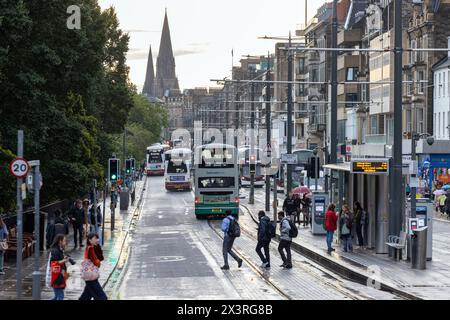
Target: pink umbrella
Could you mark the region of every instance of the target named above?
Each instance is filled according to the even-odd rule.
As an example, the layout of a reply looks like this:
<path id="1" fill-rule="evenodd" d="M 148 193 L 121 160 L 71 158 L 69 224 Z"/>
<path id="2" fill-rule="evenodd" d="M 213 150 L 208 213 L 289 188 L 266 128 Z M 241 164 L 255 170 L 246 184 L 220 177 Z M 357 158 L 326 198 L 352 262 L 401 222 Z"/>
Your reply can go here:
<path id="1" fill-rule="evenodd" d="M 432 193 L 436 196 L 439 196 L 447 193 L 446 192 L 446 191 L 442 189 L 439 189 L 435 191 Z"/>
<path id="2" fill-rule="evenodd" d="M 295 194 L 306 194 L 311 193 L 311 191 L 308 187 L 304 186 L 300 186 L 298 187 L 293 189 L 292 192 Z"/>

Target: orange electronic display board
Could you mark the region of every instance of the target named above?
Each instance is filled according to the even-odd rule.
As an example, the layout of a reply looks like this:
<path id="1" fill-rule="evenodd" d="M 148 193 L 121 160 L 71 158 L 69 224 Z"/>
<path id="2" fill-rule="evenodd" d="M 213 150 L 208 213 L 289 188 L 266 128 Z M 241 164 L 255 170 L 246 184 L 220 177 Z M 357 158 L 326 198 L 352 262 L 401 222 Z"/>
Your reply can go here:
<path id="1" fill-rule="evenodd" d="M 388 159 L 362 159 L 360 160 L 353 160 L 351 164 L 351 173 L 368 174 L 388 174 L 389 172 L 389 163 Z"/>

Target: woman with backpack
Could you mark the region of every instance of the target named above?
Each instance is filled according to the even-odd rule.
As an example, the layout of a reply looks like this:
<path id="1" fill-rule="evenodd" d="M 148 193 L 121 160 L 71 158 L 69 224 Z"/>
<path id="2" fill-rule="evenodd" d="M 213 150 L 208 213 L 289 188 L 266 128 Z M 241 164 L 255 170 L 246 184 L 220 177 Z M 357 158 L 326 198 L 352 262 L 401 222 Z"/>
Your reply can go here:
<path id="1" fill-rule="evenodd" d="M 67 269 L 66 264 L 70 258 L 64 252 L 66 245 L 66 237 L 62 234 L 58 234 L 55 238 L 53 243 L 51 246 L 50 260 L 51 276 L 51 280 L 50 285 L 53 289 L 54 293 L 54 298 L 51 300 L 64 300 L 64 292 L 66 285 L 67 273 Z"/>
<path id="2" fill-rule="evenodd" d="M 79 299 L 80 300 L 107 300 L 107 297 L 105 293 L 98 280 L 99 275 L 98 271 L 104 258 L 102 249 L 99 243 L 99 236 L 95 233 L 89 233 L 87 237 L 86 243 L 86 247 L 84 255 L 85 260 L 82 265 L 82 277 L 85 276 L 85 287 L 83 292 Z M 88 281 L 86 273 L 87 272 L 83 273 L 86 267 L 90 273 Z"/>
<path id="3" fill-rule="evenodd" d="M 339 220 L 341 238 L 343 242 L 343 248 L 344 252 L 353 251 L 352 240 L 352 234 L 353 218 L 348 205 L 343 205 Z"/>

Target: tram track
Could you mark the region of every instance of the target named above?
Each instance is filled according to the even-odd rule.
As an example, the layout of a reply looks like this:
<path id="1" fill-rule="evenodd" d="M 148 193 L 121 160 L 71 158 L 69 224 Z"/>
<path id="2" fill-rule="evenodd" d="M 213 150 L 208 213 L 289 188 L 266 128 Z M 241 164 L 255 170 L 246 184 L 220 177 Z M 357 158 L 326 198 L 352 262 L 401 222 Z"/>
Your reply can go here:
<path id="1" fill-rule="evenodd" d="M 243 255 L 241 251 L 236 249 L 237 248 L 233 248 L 233 249 L 240 258 L 247 263 L 251 270 L 264 280 L 267 284 L 277 291 L 277 292 L 288 300 L 296 300 L 292 297 L 281 288 L 272 281 L 260 270 L 258 266 L 244 255 Z M 223 237 L 216 227 L 213 226 L 212 220 L 207 220 L 208 225 L 219 238 L 223 240 Z"/>
<path id="2" fill-rule="evenodd" d="M 318 270 L 325 274 L 328 277 L 337 281 L 341 281 L 336 276 L 336 275 L 331 273 L 329 269 L 321 265 L 319 265 L 294 247 L 295 248 L 291 248 L 292 251 L 300 255 L 310 266 L 310 267 Z M 370 297 L 362 298 L 348 289 L 343 288 L 339 283 L 333 284 L 327 282 L 326 284 L 333 287 L 340 292 L 346 295 L 350 298 L 357 300 L 366 299 L 371 299 Z M 316 274 L 306 268 L 304 264 L 292 261 L 297 267 L 300 267 L 304 271 L 316 277 L 319 281 L 323 282 L 323 279 Z M 409 296 L 402 295 L 387 289 L 380 289 L 383 291 L 399 299 L 414 299 Z M 258 221 L 250 209 L 245 206 L 242 206 L 255 224 L 258 225 Z M 355 281 L 342 275 L 338 275 L 348 281 L 352 283 L 358 283 L 364 285 L 364 284 Z M 272 239 L 277 243 L 279 243 L 279 239 L 277 238 Z M 241 229 L 245 229 L 245 226 L 241 225 Z M 253 238 L 257 238 L 253 236 Z M 244 231 L 248 232 L 247 230 Z"/>

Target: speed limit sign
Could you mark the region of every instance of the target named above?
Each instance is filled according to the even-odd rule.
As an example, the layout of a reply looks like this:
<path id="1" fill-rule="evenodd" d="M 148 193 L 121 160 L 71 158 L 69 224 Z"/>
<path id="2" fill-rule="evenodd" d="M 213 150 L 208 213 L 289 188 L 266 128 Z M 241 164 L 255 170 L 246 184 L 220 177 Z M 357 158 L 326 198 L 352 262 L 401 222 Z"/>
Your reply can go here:
<path id="1" fill-rule="evenodd" d="M 13 175 L 17 178 L 23 178 L 27 175 L 30 170 L 30 166 L 28 162 L 23 158 L 15 158 L 10 164 L 9 169 L 12 175 Z"/>

